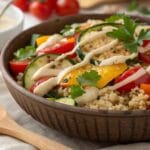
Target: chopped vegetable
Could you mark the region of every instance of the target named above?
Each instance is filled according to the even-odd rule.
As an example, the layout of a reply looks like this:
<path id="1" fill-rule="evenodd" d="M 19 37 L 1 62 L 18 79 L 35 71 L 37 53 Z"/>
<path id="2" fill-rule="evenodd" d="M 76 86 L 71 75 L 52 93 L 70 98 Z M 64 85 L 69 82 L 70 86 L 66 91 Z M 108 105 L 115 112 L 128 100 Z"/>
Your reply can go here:
<path id="1" fill-rule="evenodd" d="M 22 61 L 22 60 L 26 60 L 26 59 L 34 57 L 36 53 L 35 54 L 36 50 L 35 47 L 31 46 L 26 46 L 25 48 L 21 48 L 19 49 L 14 53 L 15 59 Z"/>
<path id="2" fill-rule="evenodd" d="M 65 42 L 64 39 L 55 44 L 51 46 L 38 51 L 38 55 L 49 54 L 61 54 L 66 53 L 70 51 L 74 48 L 75 44 L 75 38 L 73 37 L 69 37 L 65 39 L 67 40 Z M 75 58 L 76 56 L 75 52 L 74 54 L 73 54 L 68 57 L 72 58 Z"/>
<path id="3" fill-rule="evenodd" d="M 34 47 L 36 47 L 36 40 L 39 36 L 40 38 L 40 34 L 33 34 L 31 38 L 30 44 Z"/>
<path id="4" fill-rule="evenodd" d="M 75 98 L 80 96 L 84 94 L 86 92 L 78 85 L 74 85 L 70 87 L 72 88 L 71 89 L 70 94 L 72 98 Z"/>
<path id="5" fill-rule="evenodd" d="M 96 86 L 97 82 L 100 80 L 100 76 L 97 71 L 93 70 L 89 70 L 91 71 L 88 71 L 77 77 L 77 80 L 80 85 L 85 86 Z"/>
<path id="6" fill-rule="evenodd" d="M 39 46 L 43 43 L 47 41 L 47 39 L 51 36 L 41 36 L 37 38 L 36 39 L 37 46 Z"/>
<path id="7" fill-rule="evenodd" d="M 125 72 L 119 77 L 115 80 L 116 85 L 115 83 L 113 90 L 114 88 L 116 91 L 116 89 L 121 92 L 127 92 L 131 91 L 131 89 L 135 88 L 135 87 L 140 85 L 142 83 L 150 83 L 150 75 L 147 73 L 146 72 L 144 69 L 139 66 L 135 67 L 131 69 L 130 69 Z M 120 86 L 118 85 L 117 87 L 117 84 L 120 84 Z M 140 70 L 140 74 L 139 72 Z M 134 74 L 134 78 L 133 76 Z M 121 83 L 122 81 L 122 85 Z"/>
<path id="8" fill-rule="evenodd" d="M 138 0 L 132 0 L 130 4 L 128 6 L 128 11 L 133 11 L 138 9 L 139 5 L 140 4 L 136 1 Z"/>
<path id="9" fill-rule="evenodd" d="M 150 95 L 150 84 L 140 84 L 140 88 L 143 89 L 145 93 Z"/>
<path id="10" fill-rule="evenodd" d="M 9 62 L 10 68 L 13 73 L 13 74 L 17 75 L 19 73 L 23 73 L 29 64 L 31 62 L 28 60 L 19 61 L 17 60 L 13 60 Z"/>
<path id="11" fill-rule="evenodd" d="M 68 105 L 74 106 L 75 104 L 75 100 L 71 98 L 61 98 L 54 101 L 56 102 Z"/>
<path id="12" fill-rule="evenodd" d="M 100 66 L 88 65 L 84 67 L 80 68 L 76 70 L 74 70 L 64 77 L 64 81 L 66 82 L 63 82 L 62 80 L 61 85 L 66 87 L 74 85 L 79 85 L 78 80 L 77 82 L 77 78 L 83 74 L 88 70 L 90 71 L 91 70 L 96 70 L 94 71 L 98 72 L 98 76 L 96 73 L 94 73 L 97 79 L 95 80 L 93 77 L 93 81 L 96 82 L 99 77 L 98 83 L 97 81 L 96 87 L 101 88 L 103 88 L 105 86 L 111 81 L 117 77 L 121 74 L 127 69 L 127 65 L 125 64 L 113 64 L 115 65 L 104 66 Z M 92 78 L 91 76 L 90 78 Z"/>

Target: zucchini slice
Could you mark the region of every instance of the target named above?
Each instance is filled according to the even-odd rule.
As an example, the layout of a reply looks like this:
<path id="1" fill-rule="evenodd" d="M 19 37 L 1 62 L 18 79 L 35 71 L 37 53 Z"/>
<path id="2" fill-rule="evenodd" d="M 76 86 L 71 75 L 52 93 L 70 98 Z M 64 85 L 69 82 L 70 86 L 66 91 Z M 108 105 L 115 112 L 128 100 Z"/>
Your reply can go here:
<path id="1" fill-rule="evenodd" d="M 101 31 L 103 27 L 108 26 L 118 27 L 122 24 L 112 23 L 101 23 L 103 24 L 98 24 L 88 28 L 82 31 L 79 36 L 77 40 L 77 44 L 78 43 L 82 41 L 84 36 L 90 36 L 91 31 L 92 32 Z M 84 46 L 80 47 L 80 45 L 77 49 L 77 53 L 78 55 L 81 59 L 82 60 L 83 60 L 85 56 L 88 52 L 89 51 L 87 51 L 82 47 Z"/>
<path id="2" fill-rule="evenodd" d="M 55 60 L 58 56 L 59 55 L 51 54 L 48 54 L 40 56 L 36 58 L 35 58 L 27 68 L 24 73 L 23 78 L 23 84 L 26 89 L 30 89 L 31 87 L 31 86 L 36 82 L 32 80 L 32 77 L 33 75 L 37 70 L 51 61 Z M 67 58 L 63 60 L 62 61 L 59 65 L 59 68 L 65 68 L 72 65 L 73 64 L 72 60 L 70 60 Z"/>
<path id="3" fill-rule="evenodd" d="M 75 106 L 75 100 L 71 98 L 62 98 L 55 100 L 55 102 L 62 103 L 68 105 Z"/>

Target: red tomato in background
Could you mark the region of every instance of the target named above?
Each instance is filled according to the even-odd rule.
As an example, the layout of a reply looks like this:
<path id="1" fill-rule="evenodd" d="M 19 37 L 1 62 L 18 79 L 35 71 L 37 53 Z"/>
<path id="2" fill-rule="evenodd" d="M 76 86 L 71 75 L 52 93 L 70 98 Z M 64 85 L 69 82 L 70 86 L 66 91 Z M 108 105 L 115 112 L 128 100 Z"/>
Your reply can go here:
<path id="1" fill-rule="evenodd" d="M 37 17 L 38 18 L 42 20 L 45 20 L 49 18 L 52 14 L 52 6 L 50 5 L 50 1 L 48 2 L 49 4 L 49 6 L 46 1 L 44 2 L 37 1 L 33 1 L 30 5 L 29 9 L 31 13 Z"/>
<path id="2" fill-rule="evenodd" d="M 16 75 L 19 73 L 23 73 L 30 62 L 29 60 L 20 61 L 14 60 L 13 60 L 9 62 L 10 68 L 13 74 Z"/>
<path id="3" fill-rule="evenodd" d="M 29 0 L 13 0 L 13 4 L 19 8 L 23 11 L 28 11 L 29 9 Z"/>
<path id="4" fill-rule="evenodd" d="M 56 6 L 56 10 L 57 14 L 61 16 L 68 15 L 77 14 L 79 11 L 79 5 L 77 0 L 57 0 Z"/>
<path id="5" fill-rule="evenodd" d="M 54 11 L 56 8 L 56 4 L 57 0 L 46 0 L 46 2 Z"/>

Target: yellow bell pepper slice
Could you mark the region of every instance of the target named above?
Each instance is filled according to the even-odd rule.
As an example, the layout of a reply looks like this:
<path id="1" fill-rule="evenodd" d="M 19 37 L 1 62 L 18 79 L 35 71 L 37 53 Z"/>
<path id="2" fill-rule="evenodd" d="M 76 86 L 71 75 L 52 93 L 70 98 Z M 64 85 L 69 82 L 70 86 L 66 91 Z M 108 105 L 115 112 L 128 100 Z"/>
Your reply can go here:
<path id="1" fill-rule="evenodd" d="M 39 46 L 43 43 L 47 41 L 47 39 L 51 36 L 44 35 L 46 36 L 41 36 L 36 39 L 36 43 L 38 47 Z"/>
<path id="2" fill-rule="evenodd" d="M 77 80 L 77 77 L 81 75 L 85 72 L 92 70 L 93 70 L 97 71 L 100 76 L 100 80 L 97 82 L 97 86 L 95 87 L 102 88 L 105 86 L 111 81 L 117 77 L 125 71 L 128 67 L 125 63 L 121 63 L 123 64 L 115 64 L 107 66 L 100 66 L 88 65 L 73 71 L 66 75 L 61 83 L 62 86 L 67 87 L 74 85 L 78 85 L 79 84 Z"/>

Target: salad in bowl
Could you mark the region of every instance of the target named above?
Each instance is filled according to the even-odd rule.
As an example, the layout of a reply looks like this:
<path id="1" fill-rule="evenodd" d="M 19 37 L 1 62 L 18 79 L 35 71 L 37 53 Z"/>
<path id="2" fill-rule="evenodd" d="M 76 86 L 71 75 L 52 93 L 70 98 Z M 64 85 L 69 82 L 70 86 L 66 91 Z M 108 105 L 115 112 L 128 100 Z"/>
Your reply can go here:
<path id="1" fill-rule="evenodd" d="M 94 19 L 81 23 L 74 23 L 66 26 L 58 33 L 47 35 L 33 34 L 30 42 L 26 46 L 15 51 L 12 59 L 9 63 L 10 69 L 14 77 L 18 83 L 30 92 L 45 98 L 47 100 L 74 106 L 93 109 L 116 110 L 133 110 L 140 109 L 145 110 L 150 108 L 150 31 L 150 25 L 139 23 L 128 16 L 124 14 L 117 14 L 103 20 Z"/>

